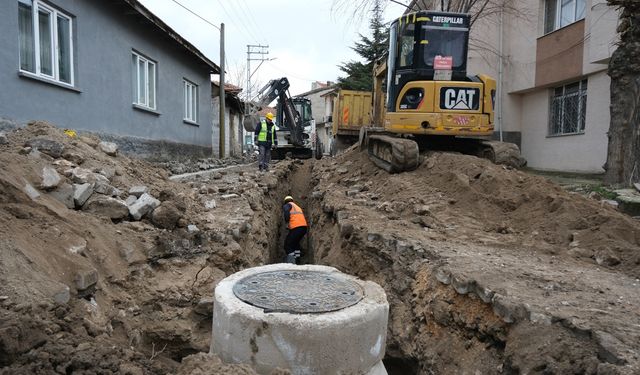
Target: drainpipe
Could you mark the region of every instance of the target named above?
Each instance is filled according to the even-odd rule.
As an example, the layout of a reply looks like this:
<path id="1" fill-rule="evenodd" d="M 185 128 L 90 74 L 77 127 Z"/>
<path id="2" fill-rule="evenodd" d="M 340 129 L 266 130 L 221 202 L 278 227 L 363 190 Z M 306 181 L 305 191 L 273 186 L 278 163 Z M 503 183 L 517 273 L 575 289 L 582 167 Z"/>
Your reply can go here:
<path id="1" fill-rule="evenodd" d="M 503 50 L 504 9 L 503 7 L 502 7 L 500 11 L 499 34 L 499 50 L 498 85 L 498 101 L 497 99 L 498 107 L 498 119 L 499 139 L 502 143 L 503 139 L 503 67 L 504 63 Z"/>

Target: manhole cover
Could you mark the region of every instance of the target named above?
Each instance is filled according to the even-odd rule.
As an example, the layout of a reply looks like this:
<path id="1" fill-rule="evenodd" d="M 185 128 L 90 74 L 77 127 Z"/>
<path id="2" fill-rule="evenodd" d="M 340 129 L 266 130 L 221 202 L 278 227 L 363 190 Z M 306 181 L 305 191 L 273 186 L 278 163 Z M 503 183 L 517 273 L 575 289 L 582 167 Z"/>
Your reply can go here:
<path id="1" fill-rule="evenodd" d="M 233 287 L 233 291 L 236 297 L 249 304 L 262 308 L 267 312 L 308 313 L 318 313 L 335 311 L 357 304 L 363 297 L 363 289 L 356 283 L 329 273 L 309 271 L 287 271 L 283 270 L 256 274 L 241 279 Z"/>

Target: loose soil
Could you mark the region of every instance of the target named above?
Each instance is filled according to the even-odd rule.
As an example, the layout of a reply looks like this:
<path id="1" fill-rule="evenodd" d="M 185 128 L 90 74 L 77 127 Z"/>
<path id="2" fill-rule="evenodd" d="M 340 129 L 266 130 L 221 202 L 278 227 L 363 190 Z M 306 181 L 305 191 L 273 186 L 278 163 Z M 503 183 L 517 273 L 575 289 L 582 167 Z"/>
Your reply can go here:
<path id="1" fill-rule="evenodd" d="M 167 170 L 142 161 L 101 153 L 95 139 L 71 138 L 49 124 L 37 123 L 8 134 L 8 143 L 0 146 L 0 373 L 244 374 L 256 373 L 248 366 L 223 364 L 210 350 L 212 291 L 218 281 L 237 270 L 282 260 L 283 225 L 280 211 L 283 197 L 291 193 L 305 210 L 310 224 L 306 261 L 330 265 L 361 278 L 376 281 L 385 288 L 391 308 L 385 364 L 390 374 L 630 374 L 639 373 L 640 321 L 640 224 L 600 202 L 567 192 L 546 179 L 491 164 L 475 157 L 448 153 L 427 153 L 417 171 L 392 176 L 380 170 L 354 148 L 342 155 L 320 161 L 281 161 L 267 174 L 259 174 L 251 163 L 178 181 L 169 180 Z M 145 185 L 164 207 L 175 207 L 181 218 L 170 228 L 148 215 L 138 222 L 128 217 L 117 221 L 93 212 L 69 209 L 54 198 L 55 192 L 39 189 L 43 167 L 54 167 L 68 184 L 70 163 L 106 176 L 124 200 L 132 186 Z M 45 153 L 25 150 L 24 143 L 34 138 L 45 138 L 65 145 L 62 156 L 54 159 Z M 87 290 L 78 290 L 78 277 L 92 271 L 98 274 L 98 282 Z"/>

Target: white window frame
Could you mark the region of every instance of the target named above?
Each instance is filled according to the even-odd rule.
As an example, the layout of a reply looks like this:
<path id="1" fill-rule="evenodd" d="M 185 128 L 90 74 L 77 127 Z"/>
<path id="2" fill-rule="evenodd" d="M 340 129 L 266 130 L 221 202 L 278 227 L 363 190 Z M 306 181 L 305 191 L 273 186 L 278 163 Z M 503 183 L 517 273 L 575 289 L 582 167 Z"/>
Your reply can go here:
<path id="1" fill-rule="evenodd" d="M 197 123 L 198 117 L 198 85 L 186 79 L 183 79 L 183 96 L 184 112 L 184 116 L 183 120 L 187 122 L 193 123 Z"/>
<path id="2" fill-rule="evenodd" d="M 544 35 L 555 31 L 561 28 L 568 26 L 585 18 L 586 16 L 586 12 L 587 0 L 570 0 L 572 4 L 572 19 L 567 25 L 561 26 L 562 16 L 562 0 L 545 0 L 545 12 L 544 16 L 545 18 L 544 27 L 546 28 L 548 14 L 546 12 L 546 2 L 555 1 L 555 14 L 553 22 L 553 28 L 550 30 L 544 30 Z M 578 18 L 576 14 L 579 1 L 584 1 L 585 13 L 582 17 Z"/>
<path id="3" fill-rule="evenodd" d="M 29 75 L 33 75 L 47 79 L 63 85 L 74 86 L 74 56 L 73 33 L 73 18 L 70 16 L 52 7 L 45 4 L 39 0 L 18 0 L 19 3 L 30 5 L 32 8 L 32 18 L 34 45 L 35 63 L 35 72 L 22 69 L 20 61 L 19 64 L 19 72 Z M 41 72 L 42 63 L 40 57 L 40 34 L 38 16 L 40 11 L 48 12 L 52 16 L 51 26 L 52 66 L 52 75 L 45 74 Z M 70 59 L 70 83 L 61 81 L 59 75 L 59 54 L 58 31 L 58 17 L 67 19 L 69 23 L 69 37 Z"/>
<path id="4" fill-rule="evenodd" d="M 576 82 L 569 83 L 551 90 L 549 110 L 549 114 L 548 137 L 585 134 L 586 125 L 586 110 L 588 90 L 588 81 L 586 78 Z M 577 112 L 578 118 L 568 120 L 576 122 L 576 131 L 569 132 L 565 130 L 569 127 L 566 123 L 567 119 L 565 113 L 567 102 L 570 97 L 577 97 L 577 103 L 578 107 Z M 559 127 L 554 126 L 554 105 L 556 101 L 560 102 L 560 107 L 559 118 L 560 124 L 558 133 L 552 130 Z M 577 83 L 578 87 L 577 92 L 567 93 L 567 87 Z M 562 94 L 556 95 L 555 90 L 562 89 Z"/>
<path id="5" fill-rule="evenodd" d="M 153 110 L 156 110 L 157 106 L 157 63 L 144 56 L 132 50 L 132 55 L 136 60 L 135 68 L 132 75 L 133 77 L 133 104 L 142 107 Z M 140 101 L 140 62 L 144 63 L 144 72 L 143 70 L 144 78 L 145 94 L 142 101 Z M 153 77 L 150 78 L 153 80 L 153 93 L 149 88 L 149 67 L 153 65 Z M 150 105 L 151 99 L 153 99 L 153 105 Z"/>

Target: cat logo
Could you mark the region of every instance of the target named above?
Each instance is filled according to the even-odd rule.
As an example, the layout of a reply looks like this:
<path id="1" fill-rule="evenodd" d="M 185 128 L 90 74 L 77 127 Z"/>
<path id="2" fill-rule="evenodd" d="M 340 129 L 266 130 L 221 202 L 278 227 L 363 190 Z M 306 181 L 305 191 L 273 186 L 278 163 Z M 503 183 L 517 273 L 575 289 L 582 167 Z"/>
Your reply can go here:
<path id="1" fill-rule="evenodd" d="M 460 87 L 442 87 L 440 91 L 440 108 L 448 110 L 476 110 L 479 108 L 480 96 L 480 92 L 478 88 Z"/>

